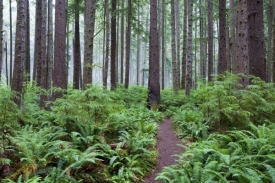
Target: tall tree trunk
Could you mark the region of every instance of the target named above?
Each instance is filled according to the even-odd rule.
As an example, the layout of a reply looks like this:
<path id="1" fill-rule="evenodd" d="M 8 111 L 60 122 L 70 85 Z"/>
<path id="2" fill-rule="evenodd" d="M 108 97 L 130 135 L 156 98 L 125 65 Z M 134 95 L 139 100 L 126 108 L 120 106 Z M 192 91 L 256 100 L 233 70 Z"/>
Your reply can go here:
<path id="1" fill-rule="evenodd" d="M 218 61 L 218 74 L 223 74 L 227 69 L 226 49 L 226 0 L 219 0 L 219 44 Z"/>
<path id="2" fill-rule="evenodd" d="M 9 72 L 10 70 L 9 81 L 10 85 L 12 85 L 12 81 L 13 69 L 13 56 L 12 58 L 13 54 L 12 56 L 13 52 L 13 42 L 12 31 L 13 33 L 12 28 L 13 27 L 12 20 L 12 11 L 11 4 L 12 4 L 11 0 L 9 1 L 9 5 L 10 21 L 10 67 Z"/>
<path id="3" fill-rule="evenodd" d="M 213 37 L 213 4 L 212 0 L 208 0 L 208 81 L 210 81 L 212 80 L 213 68 Z"/>
<path id="4" fill-rule="evenodd" d="M 166 16 L 165 11 L 165 0 L 162 0 L 162 26 L 161 31 L 162 29 L 162 47 L 161 45 L 162 51 L 162 58 L 161 56 L 162 60 L 162 89 L 166 88 L 165 87 L 165 41 L 166 43 L 165 38 L 165 17 L 166 19 L 165 14 Z"/>
<path id="5" fill-rule="evenodd" d="M 249 74 L 259 77 L 263 80 L 266 81 L 266 65 L 265 61 L 264 40 L 264 34 L 263 13 L 263 1 L 253 1 L 249 0 L 247 1 L 248 21 L 248 44 L 249 70 Z"/>
<path id="6" fill-rule="evenodd" d="M 37 0 L 36 3 L 36 7 L 35 24 L 35 38 L 34 63 L 33 80 L 35 80 L 36 81 L 38 86 L 41 86 L 40 82 L 41 80 L 41 40 L 41 30 L 42 24 L 41 26 L 42 12 L 42 2 L 41 0 Z"/>
<path id="7" fill-rule="evenodd" d="M 117 74 L 116 65 L 116 50 L 117 52 L 116 44 L 117 40 L 116 39 L 116 27 L 117 25 L 115 11 L 116 13 L 116 0 L 112 0 L 112 10 L 111 27 L 111 90 L 114 90 L 116 87 L 117 77 L 116 79 Z"/>
<path id="8" fill-rule="evenodd" d="M 42 88 L 46 90 L 47 88 L 47 44 L 47 37 L 46 32 L 47 34 L 47 27 L 46 29 L 47 23 L 47 1 L 45 0 L 41 0 L 41 15 L 40 19 L 41 25 L 40 37 L 41 41 L 40 48 L 39 62 L 40 66 L 39 65 L 41 74 L 40 72 L 39 74 L 40 76 L 41 77 L 39 82 L 41 87 Z M 45 106 L 44 102 L 46 101 L 47 97 L 47 95 L 42 94 L 40 98 L 40 107 L 44 107 Z"/>
<path id="9" fill-rule="evenodd" d="M 11 89 L 14 91 L 18 92 L 19 96 L 22 93 L 24 77 L 24 72 L 23 74 L 24 68 L 24 64 L 27 58 L 27 51 L 26 47 L 27 43 L 27 8 L 26 4 L 27 4 L 26 0 L 18 0 L 17 3 L 17 16 L 16 33 L 15 52 L 14 71 L 13 73 Z M 20 106 L 21 104 L 21 95 L 19 98 L 15 97 L 14 100 L 16 104 Z"/>
<path id="10" fill-rule="evenodd" d="M 271 81 L 275 82 L 275 13 L 273 15 L 273 70 L 272 68 L 273 72 L 272 74 L 273 74 L 272 78 L 273 76 L 273 80 Z M 275 1 L 273 1 L 273 12 L 275 12 L 275 5 Z"/>
<path id="11" fill-rule="evenodd" d="M 201 78 L 204 79 L 206 78 L 206 62 L 204 52 L 205 48 L 203 47 L 205 47 L 204 42 L 204 28 L 205 28 L 204 26 L 203 11 L 201 6 L 199 9 L 200 20 L 199 22 L 200 26 L 199 24 L 200 30 L 200 60 L 201 64 L 200 62 L 201 68 L 200 70 L 201 74 Z M 199 3 L 200 4 L 202 4 L 202 0 L 200 0 Z"/>
<path id="12" fill-rule="evenodd" d="M 230 48 L 231 61 L 232 67 L 231 65 L 232 71 L 236 71 L 237 69 L 237 63 L 236 46 L 236 15 L 235 4 L 235 0 L 230 0 L 230 45 L 229 50 Z"/>
<path id="13" fill-rule="evenodd" d="M 110 20 L 109 16 L 110 18 L 109 11 L 109 0 L 105 0 L 105 29 L 106 35 L 105 33 L 106 38 L 105 47 L 106 52 L 105 53 L 105 61 L 104 65 L 103 80 L 103 85 L 106 89 L 107 87 L 107 81 L 109 66 L 109 58 L 110 46 L 109 48 L 110 42 Z"/>
<path id="14" fill-rule="evenodd" d="M 267 73 L 267 81 L 270 82 L 272 81 L 272 38 L 272 21 L 274 12 L 273 11 L 273 0 L 269 0 L 267 7 L 267 19 L 268 33 L 268 37 L 269 39 L 267 41 Z"/>
<path id="15" fill-rule="evenodd" d="M 157 1 L 155 0 L 150 0 L 150 44 L 149 65 L 149 83 L 148 90 L 149 88 L 148 97 L 148 101 L 152 110 L 157 110 L 158 106 L 160 102 L 160 94 L 159 73 L 159 44 L 157 20 L 157 11 Z"/>
<path id="16" fill-rule="evenodd" d="M 175 13 L 176 21 L 175 19 L 176 29 L 176 53 L 177 51 L 176 57 L 177 69 L 176 67 L 177 81 L 177 87 L 179 90 L 180 86 L 180 82 L 181 84 L 180 77 L 181 79 L 181 74 L 180 70 L 181 72 L 180 65 L 181 67 L 180 60 L 180 44 L 181 46 L 180 40 L 181 42 L 180 35 L 180 0 L 175 0 Z"/>
<path id="17" fill-rule="evenodd" d="M 131 9 L 132 11 L 132 6 L 131 1 L 133 0 L 128 0 L 128 17 L 127 21 L 128 25 L 127 24 L 126 41 L 126 58 L 125 63 L 126 61 L 125 74 L 125 88 L 128 89 L 129 85 L 130 68 L 130 64 L 131 48 L 130 50 L 131 46 L 131 25 L 132 13 Z"/>
<path id="18" fill-rule="evenodd" d="M 120 80 L 122 84 L 124 80 L 124 38 L 125 36 L 124 31 L 125 33 L 124 28 L 125 30 L 124 22 L 125 18 L 124 17 L 126 16 L 122 15 L 124 16 L 121 16 L 121 34 L 120 32 L 121 36 L 121 55 L 120 59 L 121 57 L 121 62 L 119 63 L 121 63 L 120 67 L 121 65 L 120 72 L 121 70 L 120 75 Z M 124 0 L 122 0 L 121 4 L 121 8 L 124 9 Z"/>
<path id="19" fill-rule="evenodd" d="M 52 79 L 53 61 L 53 13 L 52 0 L 48 0 L 48 26 L 47 43 L 47 89 L 50 89 L 52 84 Z"/>
<path id="20" fill-rule="evenodd" d="M 53 87 L 59 87 L 63 89 L 67 89 L 67 75 L 66 70 L 67 72 L 66 61 L 66 8 L 66 4 L 65 0 L 56 0 L 55 6 L 55 26 L 54 47 L 54 59 L 53 80 Z M 54 93 L 53 94 L 53 100 L 62 96 L 62 92 L 56 92 Z"/>
<path id="21" fill-rule="evenodd" d="M 192 86 L 192 55 L 193 57 L 192 48 L 192 36 L 193 18 L 193 0 L 190 0 L 188 3 L 188 39 L 187 56 L 186 69 L 185 86 L 185 93 L 188 97 L 190 94 L 190 93 Z"/>
<path id="22" fill-rule="evenodd" d="M 238 18 L 238 23 L 237 27 L 238 31 L 237 36 L 238 34 L 237 41 L 237 59 L 236 70 L 233 70 L 234 73 L 241 73 L 247 75 L 249 70 L 248 67 L 248 56 L 247 33 L 247 0 L 240 0 L 238 3 L 238 10 L 237 14 Z M 240 82 L 244 88 L 248 83 L 248 79 L 246 77 L 242 77 L 239 82 Z"/>
<path id="23" fill-rule="evenodd" d="M 171 0 L 171 39 L 172 63 L 172 68 L 173 72 L 172 76 L 173 78 L 173 90 L 176 91 L 179 89 L 177 85 L 178 81 L 177 68 L 177 57 L 176 40 L 176 28 L 175 5 L 175 0 Z"/>
<path id="24" fill-rule="evenodd" d="M 93 46 L 95 23 L 96 4 L 96 0 L 89 0 L 91 1 L 85 0 L 85 40 L 84 59 L 84 73 L 83 84 L 85 88 L 87 84 L 92 84 L 93 68 Z"/>
<path id="25" fill-rule="evenodd" d="M 1 84 L 2 72 L 3 56 L 3 43 L 2 45 L 3 41 L 3 0 L 0 0 L 0 86 Z"/>
<path id="26" fill-rule="evenodd" d="M 79 0 L 76 0 L 75 3 L 75 14 L 74 35 L 75 33 L 74 40 L 74 58 L 74 62 L 73 83 L 73 88 L 76 89 L 80 89 L 80 77 L 81 59 L 80 41 L 79 20 Z"/>
<path id="27" fill-rule="evenodd" d="M 137 86 L 141 85 L 140 84 L 140 53 L 141 47 L 140 49 L 141 45 L 140 35 L 138 32 L 137 39 L 137 59 L 136 68 L 137 82 Z M 140 27 L 139 28 L 140 22 L 140 5 L 138 5 L 138 19 L 137 17 L 138 25 L 138 30 Z M 138 1 L 139 3 L 139 0 Z"/>
<path id="28" fill-rule="evenodd" d="M 183 49 L 182 58 L 182 71 L 181 88 L 184 89 L 185 89 L 185 83 L 186 71 L 186 67 L 187 51 L 187 25 L 188 9 L 188 0 L 184 0 L 184 11 L 183 28 L 183 46 L 182 51 Z"/>
<path id="29" fill-rule="evenodd" d="M 26 47 L 27 57 L 26 62 L 24 64 L 25 79 L 26 81 L 30 81 L 30 72 L 31 74 L 30 69 L 30 15 L 29 6 L 29 2 L 28 0 L 26 5 L 27 7 L 27 28 L 26 26 L 27 30 L 27 43 Z"/>

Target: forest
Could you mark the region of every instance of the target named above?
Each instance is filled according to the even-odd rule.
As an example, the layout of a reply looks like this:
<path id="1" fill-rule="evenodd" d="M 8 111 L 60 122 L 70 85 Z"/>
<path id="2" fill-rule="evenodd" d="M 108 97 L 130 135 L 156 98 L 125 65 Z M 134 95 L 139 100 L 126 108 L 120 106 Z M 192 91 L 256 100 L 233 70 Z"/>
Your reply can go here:
<path id="1" fill-rule="evenodd" d="M 0 0 L 0 161 L 0 183 L 7 183 L 132 183 L 136 182 L 197 183 L 266 183 L 275 182 L 275 48 L 275 0 L 110 0 Z"/>

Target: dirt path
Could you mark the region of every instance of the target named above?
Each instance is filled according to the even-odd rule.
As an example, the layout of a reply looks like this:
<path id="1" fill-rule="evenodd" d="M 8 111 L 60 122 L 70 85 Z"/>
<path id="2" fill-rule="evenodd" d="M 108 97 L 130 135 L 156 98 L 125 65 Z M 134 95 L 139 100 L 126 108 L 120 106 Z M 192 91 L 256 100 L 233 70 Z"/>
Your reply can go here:
<path id="1" fill-rule="evenodd" d="M 174 155 L 183 152 L 183 148 L 177 145 L 181 143 L 179 138 L 176 135 L 172 128 L 172 123 L 170 119 L 165 119 L 165 122 L 161 123 L 158 130 L 157 138 L 158 142 L 157 141 L 158 156 L 157 165 L 155 169 L 152 173 L 152 174 L 145 178 L 144 183 L 161 183 L 164 181 L 159 181 L 154 180 L 158 173 L 162 172 L 163 167 L 174 164 L 177 157 L 172 156 Z"/>

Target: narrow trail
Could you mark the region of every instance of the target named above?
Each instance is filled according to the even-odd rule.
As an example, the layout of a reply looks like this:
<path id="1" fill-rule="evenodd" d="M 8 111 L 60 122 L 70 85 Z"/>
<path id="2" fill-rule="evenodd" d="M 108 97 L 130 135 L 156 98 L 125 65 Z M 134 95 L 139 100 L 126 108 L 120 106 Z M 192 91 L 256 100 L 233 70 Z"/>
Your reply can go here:
<path id="1" fill-rule="evenodd" d="M 172 128 L 172 123 L 170 119 L 165 119 L 165 121 L 159 125 L 159 127 L 157 137 L 157 144 L 158 154 L 157 165 L 154 170 L 149 176 L 145 178 L 144 183 L 163 183 L 163 181 L 157 180 L 159 181 L 154 180 L 158 173 L 162 171 L 163 167 L 171 165 L 177 163 L 174 161 L 178 158 L 172 155 L 179 154 L 185 150 L 181 147 L 176 144 L 181 144 L 180 140 L 175 133 Z"/>

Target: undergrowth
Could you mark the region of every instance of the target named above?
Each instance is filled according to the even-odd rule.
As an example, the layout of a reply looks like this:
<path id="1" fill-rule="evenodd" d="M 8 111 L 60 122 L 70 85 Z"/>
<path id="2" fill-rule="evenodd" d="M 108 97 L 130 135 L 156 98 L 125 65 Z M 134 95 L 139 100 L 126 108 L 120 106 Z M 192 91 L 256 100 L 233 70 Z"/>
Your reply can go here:
<path id="1" fill-rule="evenodd" d="M 275 88 L 273 83 L 266 83 L 258 78 L 251 76 L 250 78 L 251 84 L 242 90 L 238 82 L 239 76 L 227 73 L 217 77 L 214 81 L 207 84 L 202 82 L 198 86 L 197 90 L 192 91 L 190 97 L 185 99 L 185 104 L 169 112 L 172 117 L 174 127 L 179 135 L 184 141 L 186 151 L 178 156 L 178 164 L 166 167 L 156 178 L 168 183 L 179 183 L 184 182 L 189 183 L 214 182 L 219 182 L 230 183 L 234 182 L 251 183 L 264 183 L 275 182 L 275 170 L 274 166 L 275 160 L 274 156 L 275 152 L 275 128 L 274 124 L 275 114 Z"/>
<path id="2" fill-rule="evenodd" d="M 141 87 L 134 87 L 127 90 L 120 88 L 116 91 L 112 92 L 107 90 L 103 90 L 95 86 L 90 86 L 84 91 L 68 89 L 62 97 L 53 102 L 47 102 L 51 108 L 47 111 L 39 108 L 39 96 L 43 91 L 36 87 L 34 83 L 25 83 L 22 99 L 22 105 L 19 109 L 13 101 L 14 93 L 6 86 L 0 87 L 0 123 L 1 127 L 0 136 L 0 178 L 1 182 L 27 182 L 32 183 L 41 182 L 45 183 L 60 182 L 64 183 L 68 182 L 118 182 L 139 182 L 155 166 L 157 153 L 155 148 L 156 142 L 155 136 L 157 131 L 158 123 L 162 121 L 163 117 L 162 113 L 151 111 L 146 108 L 146 89 Z M 4 174 L 8 167 L 9 170 L 8 175 Z"/>

